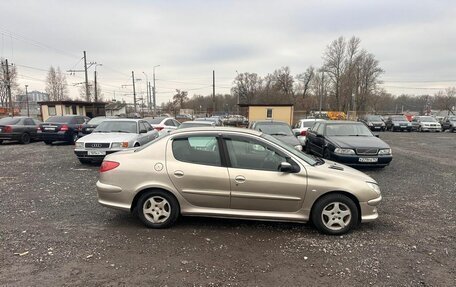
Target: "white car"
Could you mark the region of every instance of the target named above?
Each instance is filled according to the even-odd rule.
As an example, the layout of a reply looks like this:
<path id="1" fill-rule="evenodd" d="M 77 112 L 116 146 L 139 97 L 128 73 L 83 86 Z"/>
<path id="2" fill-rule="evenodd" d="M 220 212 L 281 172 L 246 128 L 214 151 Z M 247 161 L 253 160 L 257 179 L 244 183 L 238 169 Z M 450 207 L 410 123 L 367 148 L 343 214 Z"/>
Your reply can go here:
<path id="1" fill-rule="evenodd" d="M 325 120 L 323 119 L 302 119 L 297 122 L 293 128 L 293 132 L 297 137 L 302 146 L 305 146 L 307 131 L 310 128 L 316 123 L 314 122 L 323 121 Z"/>
<path id="2" fill-rule="evenodd" d="M 160 136 L 163 136 L 175 130 L 182 124 L 175 119 L 171 117 L 156 117 L 154 118 L 145 118 L 146 121 L 151 124 L 154 129 L 158 131 Z"/>
<path id="3" fill-rule="evenodd" d="M 159 133 L 146 121 L 141 119 L 108 119 L 99 124 L 92 133 L 77 140 L 75 144 L 75 153 L 81 163 L 97 162 L 101 162 L 107 154 L 130 149 L 144 145 L 159 137 Z"/>
<path id="4" fill-rule="evenodd" d="M 430 116 L 415 116 L 411 122 L 413 130 L 421 132 L 424 131 L 434 131 L 439 132 L 443 129 L 442 128 L 439 122 L 434 118 Z"/>

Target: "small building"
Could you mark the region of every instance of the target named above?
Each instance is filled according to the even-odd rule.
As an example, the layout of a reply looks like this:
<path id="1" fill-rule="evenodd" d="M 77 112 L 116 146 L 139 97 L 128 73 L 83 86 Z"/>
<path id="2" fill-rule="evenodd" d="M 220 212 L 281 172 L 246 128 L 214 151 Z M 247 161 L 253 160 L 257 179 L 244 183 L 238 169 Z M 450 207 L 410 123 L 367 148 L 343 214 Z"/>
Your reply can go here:
<path id="1" fill-rule="evenodd" d="M 127 114 L 127 104 L 122 102 L 113 102 L 106 104 L 105 108 L 106 116 L 122 116 Z"/>
<path id="2" fill-rule="evenodd" d="M 271 105 L 263 104 L 241 104 L 238 106 L 247 108 L 247 117 L 249 121 L 268 120 L 282 121 L 292 125 L 293 119 L 294 108 L 292 104 L 275 104 Z"/>
<path id="3" fill-rule="evenodd" d="M 90 117 L 101 116 L 105 116 L 105 107 L 106 103 L 102 102 L 97 102 L 75 101 L 68 100 L 64 101 L 53 101 L 37 102 L 40 106 L 41 116 L 41 120 L 45 121 L 51 116 L 77 115 L 81 115 Z"/>

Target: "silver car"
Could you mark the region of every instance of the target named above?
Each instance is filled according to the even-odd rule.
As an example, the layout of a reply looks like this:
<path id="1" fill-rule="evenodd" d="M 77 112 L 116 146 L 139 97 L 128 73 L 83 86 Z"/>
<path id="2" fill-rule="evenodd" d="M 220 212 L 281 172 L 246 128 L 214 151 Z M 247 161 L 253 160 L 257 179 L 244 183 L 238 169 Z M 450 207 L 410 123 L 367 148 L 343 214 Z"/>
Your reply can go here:
<path id="1" fill-rule="evenodd" d="M 97 161 L 102 161 L 104 157 L 108 154 L 127 149 L 138 147 L 144 145 L 157 138 L 159 134 L 147 121 L 139 119 L 107 119 L 100 123 L 91 134 L 85 136 L 77 140 L 75 144 L 75 153 L 81 163 L 87 163 Z"/>
<path id="2" fill-rule="evenodd" d="M 377 206 L 382 198 L 379 187 L 375 180 L 361 172 L 343 165 L 309 156 L 285 144 L 271 136 L 254 130 L 217 127 L 200 127 L 179 130 L 137 149 L 108 155 L 101 166 L 97 186 L 99 203 L 105 206 L 132 212 L 137 215 L 146 226 L 153 228 L 164 228 L 173 224 L 179 216 L 201 216 L 299 222 L 311 221 L 321 232 L 329 234 L 342 234 L 348 232 L 360 223 L 374 220 L 378 217 Z"/>

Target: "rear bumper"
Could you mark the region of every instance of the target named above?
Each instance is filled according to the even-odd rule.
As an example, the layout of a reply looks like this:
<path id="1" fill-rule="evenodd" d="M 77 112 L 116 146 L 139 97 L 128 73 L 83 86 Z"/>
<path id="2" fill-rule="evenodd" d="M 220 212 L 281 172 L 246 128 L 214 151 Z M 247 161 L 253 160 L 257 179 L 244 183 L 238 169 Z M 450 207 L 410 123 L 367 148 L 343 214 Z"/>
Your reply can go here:
<path id="1" fill-rule="evenodd" d="M 341 155 L 333 153 L 331 153 L 331 160 L 342 163 L 346 165 L 353 166 L 387 166 L 392 160 L 392 155 L 381 155 L 383 156 L 375 155 L 371 156 L 351 155 Z M 369 163 L 365 162 L 360 162 L 360 158 L 376 158 L 379 160 L 376 162 Z"/>
<path id="2" fill-rule="evenodd" d="M 49 133 L 41 132 L 43 133 L 38 133 L 38 137 L 40 140 L 47 141 L 67 141 L 69 142 L 73 140 L 72 136 L 70 133 L 66 132 L 61 132 Z"/>
<path id="3" fill-rule="evenodd" d="M 0 133 L 0 140 L 9 140 L 16 141 L 20 140 L 21 134 L 15 133 Z"/>
<path id="4" fill-rule="evenodd" d="M 101 205 L 111 208 L 118 209 L 126 211 L 130 211 L 131 205 L 124 202 L 131 202 L 131 198 L 129 197 L 127 193 L 123 192 L 121 187 L 116 186 L 102 183 L 99 181 L 97 181 L 96 186 L 97 187 L 98 201 Z"/>

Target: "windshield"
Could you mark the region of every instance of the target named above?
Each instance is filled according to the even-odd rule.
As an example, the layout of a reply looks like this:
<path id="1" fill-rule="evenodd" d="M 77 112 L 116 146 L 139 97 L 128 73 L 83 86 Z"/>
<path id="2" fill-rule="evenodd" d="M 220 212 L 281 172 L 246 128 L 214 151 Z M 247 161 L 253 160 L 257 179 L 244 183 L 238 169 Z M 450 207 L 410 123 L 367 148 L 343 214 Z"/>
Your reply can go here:
<path id="1" fill-rule="evenodd" d="M 14 125 L 18 123 L 21 119 L 19 118 L 12 118 L 8 117 L 10 118 L 4 118 L 0 119 L 0 125 Z"/>
<path id="2" fill-rule="evenodd" d="M 145 119 L 151 124 L 159 124 L 166 118 L 162 117 L 158 117 L 157 118 L 149 119 Z"/>
<path id="3" fill-rule="evenodd" d="M 64 116 L 51 116 L 53 117 L 49 117 L 45 122 L 58 123 L 69 123 L 71 121 L 72 117 Z"/>
<path id="4" fill-rule="evenodd" d="M 136 121 L 104 121 L 94 130 L 95 134 L 97 132 L 103 133 L 102 132 L 108 133 L 112 132 L 133 133 L 137 133 L 137 125 Z"/>
<path id="5" fill-rule="evenodd" d="M 293 134 L 291 128 L 285 123 L 272 122 L 270 123 L 257 123 L 255 126 L 255 130 L 257 130 L 270 135 L 272 135 L 293 136 Z"/>
<path id="6" fill-rule="evenodd" d="M 456 121 L 456 116 L 453 116 L 449 117 L 449 120 L 452 121 Z"/>
<path id="7" fill-rule="evenodd" d="M 106 120 L 108 118 L 106 117 L 94 117 L 96 118 L 92 118 L 87 124 L 92 125 L 97 125 Z"/>
<path id="8" fill-rule="evenodd" d="M 390 118 L 393 120 L 394 121 L 409 121 L 403 116 L 395 116 Z"/>
<path id="9" fill-rule="evenodd" d="M 297 150 L 293 147 L 285 144 L 272 136 L 271 136 L 267 134 L 263 134 L 260 136 L 278 145 L 289 152 L 311 165 L 314 165 L 318 162 L 313 157 L 306 154 Z"/>
<path id="10" fill-rule="evenodd" d="M 180 129 L 184 128 L 199 127 L 203 127 L 212 126 L 212 124 L 211 122 L 203 123 L 188 122 L 184 122 L 177 128 Z"/>
<path id="11" fill-rule="evenodd" d="M 370 115 L 366 117 L 368 121 L 381 122 L 382 120 L 382 118 L 380 116 L 376 115 Z"/>
<path id="12" fill-rule="evenodd" d="M 373 136 L 373 135 L 367 127 L 363 124 L 328 124 L 326 127 L 326 135 L 329 136 Z"/>
<path id="13" fill-rule="evenodd" d="M 418 119 L 422 122 L 437 122 L 436 119 L 432 118 L 434 117 L 429 117 L 423 116 L 425 117 L 421 117 Z"/>

